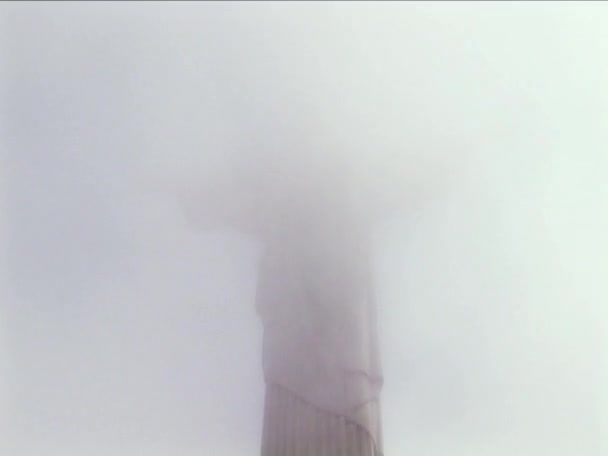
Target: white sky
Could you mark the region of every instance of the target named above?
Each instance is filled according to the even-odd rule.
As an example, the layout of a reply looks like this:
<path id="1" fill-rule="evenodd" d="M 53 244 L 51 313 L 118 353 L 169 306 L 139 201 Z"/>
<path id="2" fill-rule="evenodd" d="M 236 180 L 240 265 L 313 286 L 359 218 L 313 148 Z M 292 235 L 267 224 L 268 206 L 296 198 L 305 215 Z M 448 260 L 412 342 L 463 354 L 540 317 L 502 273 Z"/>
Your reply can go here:
<path id="1" fill-rule="evenodd" d="M 354 161 L 372 160 L 399 165 L 421 155 L 471 153 L 457 183 L 433 201 L 379 227 L 376 257 L 385 374 L 384 409 L 386 454 L 600 455 L 607 439 L 606 348 L 608 225 L 608 5 L 601 3 L 286 3 L 2 3 L 0 10 L 1 147 L 0 164 L 0 435 L 12 454 L 258 454 L 264 396 L 260 362 L 261 329 L 253 308 L 258 244 L 231 233 L 195 233 L 186 224 L 168 188 L 178 179 L 199 175 L 206 165 L 257 140 L 279 148 L 303 123 L 313 121 L 314 147 L 339 146 Z"/>

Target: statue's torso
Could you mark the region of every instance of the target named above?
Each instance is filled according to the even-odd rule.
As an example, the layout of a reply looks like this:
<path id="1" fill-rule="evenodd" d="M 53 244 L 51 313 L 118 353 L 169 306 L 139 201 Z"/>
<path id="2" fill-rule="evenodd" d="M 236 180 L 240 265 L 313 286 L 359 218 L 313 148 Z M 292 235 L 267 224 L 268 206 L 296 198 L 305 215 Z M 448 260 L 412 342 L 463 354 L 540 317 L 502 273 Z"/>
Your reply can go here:
<path id="1" fill-rule="evenodd" d="M 376 311 L 373 296 L 371 266 L 371 244 L 368 230 L 338 218 L 325 218 L 293 224 L 285 222 L 281 231 L 268 241 L 260 264 L 257 306 L 264 328 L 264 371 L 267 381 L 278 383 L 316 406 L 341 415 L 349 416 L 369 428 L 368 418 L 357 416 L 359 405 L 378 399 L 381 377 L 376 330 Z"/>

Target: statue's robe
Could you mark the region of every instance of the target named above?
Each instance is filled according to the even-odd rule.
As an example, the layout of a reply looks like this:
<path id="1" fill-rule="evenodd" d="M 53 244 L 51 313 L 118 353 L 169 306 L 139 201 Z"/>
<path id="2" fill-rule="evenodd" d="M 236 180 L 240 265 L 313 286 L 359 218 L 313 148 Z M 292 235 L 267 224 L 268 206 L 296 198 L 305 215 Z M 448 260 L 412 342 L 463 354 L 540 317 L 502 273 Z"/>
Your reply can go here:
<path id="1" fill-rule="evenodd" d="M 325 211 L 298 211 L 286 214 L 280 229 L 267 241 L 261 261 L 256 305 L 264 327 L 263 368 L 267 387 L 262 456 L 279 455 L 368 455 L 381 454 L 382 444 L 379 397 L 382 379 L 376 330 L 376 312 L 372 286 L 370 234 L 368 228 L 344 214 L 343 208 L 327 206 Z M 316 209 L 324 207 L 320 200 Z"/>

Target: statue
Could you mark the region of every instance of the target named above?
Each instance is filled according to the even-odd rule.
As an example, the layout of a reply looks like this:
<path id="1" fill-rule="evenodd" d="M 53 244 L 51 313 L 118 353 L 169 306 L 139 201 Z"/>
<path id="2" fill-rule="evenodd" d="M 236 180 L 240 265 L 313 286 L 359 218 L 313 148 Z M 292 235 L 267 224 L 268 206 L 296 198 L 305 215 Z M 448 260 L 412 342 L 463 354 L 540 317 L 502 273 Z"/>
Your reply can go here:
<path id="1" fill-rule="evenodd" d="M 266 393 L 261 456 L 337 455 L 366 456 L 382 455 L 382 436 L 380 394 L 383 380 L 379 354 L 375 304 L 371 266 L 373 222 L 400 206 L 412 195 L 412 181 L 434 182 L 421 168 L 410 165 L 410 172 L 406 174 L 403 167 L 392 170 L 384 162 L 381 172 L 355 158 L 320 149 L 306 149 L 300 141 L 300 146 L 283 153 L 252 151 L 221 171 L 210 171 L 208 179 L 198 179 L 198 191 L 188 188 L 183 194 L 183 203 L 191 221 L 199 227 L 209 227 L 219 224 L 250 233 L 262 242 L 264 249 L 260 265 L 256 304 L 263 326 L 263 365 Z M 434 162 L 435 170 L 447 164 Z"/>

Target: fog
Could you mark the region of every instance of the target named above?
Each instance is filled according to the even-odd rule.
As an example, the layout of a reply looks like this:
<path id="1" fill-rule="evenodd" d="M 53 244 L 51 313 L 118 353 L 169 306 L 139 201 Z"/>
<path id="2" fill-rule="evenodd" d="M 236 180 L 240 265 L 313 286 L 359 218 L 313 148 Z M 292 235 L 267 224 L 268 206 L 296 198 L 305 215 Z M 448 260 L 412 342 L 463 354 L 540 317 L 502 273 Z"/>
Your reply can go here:
<path id="1" fill-rule="evenodd" d="M 382 397 L 386 455 L 606 455 L 607 426 L 606 365 L 608 278 L 608 6 L 602 3 L 232 3 L 2 3 L 0 14 L 0 453 L 14 455 L 179 454 L 250 455 L 259 454 L 264 388 L 261 366 L 261 326 L 254 308 L 259 241 L 235 230 L 195 230 L 184 215 L 177 196 L 182 189 L 219 172 L 236 157 L 260 169 L 271 192 L 277 172 L 253 152 L 281 153 L 292 170 L 313 151 L 353 170 L 362 188 L 388 180 L 406 189 L 414 180 L 433 195 L 402 203 L 397 214 L 378 221 L 375 233 L 375 273 L 385 382 Z"/>

